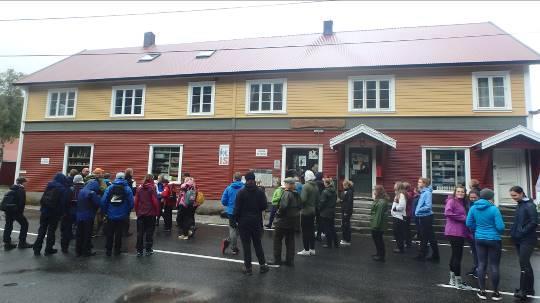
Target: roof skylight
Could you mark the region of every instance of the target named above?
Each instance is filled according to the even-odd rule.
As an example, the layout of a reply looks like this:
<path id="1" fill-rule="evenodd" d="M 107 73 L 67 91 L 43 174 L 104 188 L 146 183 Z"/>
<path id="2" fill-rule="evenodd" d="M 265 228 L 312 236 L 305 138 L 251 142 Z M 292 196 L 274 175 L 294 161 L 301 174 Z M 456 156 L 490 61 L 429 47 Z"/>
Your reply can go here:
<path id="1" fill-rule="evenodd" d="M 156 53 L 149 53 L 147 54 L 146 54 L 139 59 L 138 62 L 147 62 L 152 61 L 161 55 L 162 54 Z"/>
<path id="2" fill-rule="evenodd" d="M 205 58 L 209 58 L 211 56 L 215 53 L 215 50 L 205 50 L 207 51 L 202 51 L 198 52 L 198 54 L 196 56 L 197 59 Z"/>

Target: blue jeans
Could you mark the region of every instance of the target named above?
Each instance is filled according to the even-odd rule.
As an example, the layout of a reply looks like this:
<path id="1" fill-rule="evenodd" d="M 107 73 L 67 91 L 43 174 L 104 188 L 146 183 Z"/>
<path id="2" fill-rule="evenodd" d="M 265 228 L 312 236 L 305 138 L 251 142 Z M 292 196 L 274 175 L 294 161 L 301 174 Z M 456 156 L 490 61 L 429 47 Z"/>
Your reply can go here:
<path id="1" fill-rule="evenodd" d="M 490 274 L 489 276 L 491 281 L 492 286 L 494 291 L 498 291 L 499 282 L 500 278 L 499 273 L 499 268 L 502 248 L 502 244 L 500 240 L 489 240 L 475 239 L 476 248 L 478 259 L 478 278 L 479 286 L 482 291 L 485 291 L 485 277 L 488 264 L 489 264 Z"/>

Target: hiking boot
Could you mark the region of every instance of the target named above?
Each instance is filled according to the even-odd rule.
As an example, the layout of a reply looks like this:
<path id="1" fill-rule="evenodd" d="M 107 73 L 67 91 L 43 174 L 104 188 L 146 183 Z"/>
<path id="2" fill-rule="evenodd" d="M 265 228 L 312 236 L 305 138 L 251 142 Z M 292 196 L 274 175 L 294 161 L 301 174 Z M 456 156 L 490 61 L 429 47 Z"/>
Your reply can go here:
<path id="1" fill-rule="evenodd" d="M 494 301 L 499 301 L 503 299 L 502 295 L 497 291 L 495 292 L 493 292 L 491 298 Z"/>
<path id="2" fill-rule="evenodd" d="M 261 274 L 266 273 L 269 271 L 269 266 L 265 264 L 263 265 L 261 265 L 260 268 L 260 272 Z"/>
<path id="3" fill-rule="evenodd" d="M 482 300 L 487 300 L 487 292 L 485 291 L 478 291 L 477 293 L 477 297 Z"/>
<path id="4" fill-rule="evenodd" d="M 7 251 L 11 250 L 17 247 L 17 245 L 10 243 L 5 243 L 4 248 Z"/>
<path id="5" fill-rule="evenodd" d="M 44 253 L 45 256 L 56 254 L 58 251 L 59 250 L 52 248 L 54 249 L 46 249 Z"/>
<path id="6" fill-rule="evenodd" d="M 30 244 L 26 242 L 18 242 L 20 243 L 16 246 L 20 249 L 22 249 L 33 248 L 33 244 Z"/>
<path id="7" fill-rule="evenodd" d="M 300 251 L 296 254 L 298 255 L 305 256 L 309 256 L 311 255 L 309 251 L 305 250 L 301 250 L 303 251 Z"/>
<path id="8" fill-rule="evenodd" d="M 226 250 L 228 247 L 230 243 L 227 239 L 223 239 L 221 242 L 221 246 L 220 248 L 222 255 L 224 255 Z"/>

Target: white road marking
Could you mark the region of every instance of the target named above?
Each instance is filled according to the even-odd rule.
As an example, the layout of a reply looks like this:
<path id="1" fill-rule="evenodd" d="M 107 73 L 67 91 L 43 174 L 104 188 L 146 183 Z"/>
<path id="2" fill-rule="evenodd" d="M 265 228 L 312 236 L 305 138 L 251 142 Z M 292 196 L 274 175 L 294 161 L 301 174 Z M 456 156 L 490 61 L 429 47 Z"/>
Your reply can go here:
<path id="1" fill-rule="evenodd" d="M 27 235 L 35 236 L 39 236 L 37 234 L 28 232 Z M 20 231 L 14 230 L 13 229 L 12 233 L 20 233 Z M 1 231 L 4 231 L 4 229 L 2 228 L 0 228 Z"/>
<path id="2" fill-rule="evenodd" d="M 476 292 L 480 290 L 476 288 L 469 289 L 471 290 L 463 289 L 458 289 L 457 287 L 446 284 L 437 284 L 437 286 L 445 288 L 450 288 L 459 290 L 464 291 L 474 291 Z M 514 294 L 510 292 L 500 291 L 498 292 L 503 295 L 512 296 L 512 298 Z M 540 299 L 540 296 L 527 296 L 530 298 L 536 299 Z M 486 290 L 486 292 L 491 293 L 493 293 L 494 292 L 490 290 Z"/>

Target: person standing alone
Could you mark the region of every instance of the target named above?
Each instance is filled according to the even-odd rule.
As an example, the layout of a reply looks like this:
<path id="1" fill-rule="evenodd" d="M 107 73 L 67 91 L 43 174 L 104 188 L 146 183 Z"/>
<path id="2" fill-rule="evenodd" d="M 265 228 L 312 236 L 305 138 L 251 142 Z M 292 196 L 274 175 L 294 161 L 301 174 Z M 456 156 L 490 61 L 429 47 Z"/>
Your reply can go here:
<path id="1" fill-rule="evenodd" d="M 16 182 L 4 196 L 2 203 L 2 209 L 5 213 L 6 223 L 5 223 L 3 239 L 4 243 L 4 250 L 10 250 L 16 247 L 21 249 L 32 248 L 34 245 L 26 243 L 27 234 L 29 225 L 24 213 L 26 198 L 25 185 L 27 181 L 25 177 L 18 177 Z M 13 228 L 13 224 L 14 220 L 20 224 L 19 243 L 16 245 L 11 243 L 11 235 Z"/>
<path id="2" fill-rule="evenodd" d="M 227 247 L 231 246 L 232 255 L 236 255 L 240 252 L 237 246 L 238 230 L 233 219 L 233 215 L 235 210 L 235 203 L 238 192 L 244 187 L 244 184 L 241 182 L 242 176 L 240 172 L 236 172 L 233 177 L 233 181 L 224 191 L 222 195 L 221 202 L 223 206 L 225 206 L 229 221 L 229 234 L 228 238 L 222 240 L 221 245 L 221 253 L 225 254 Z"/>

